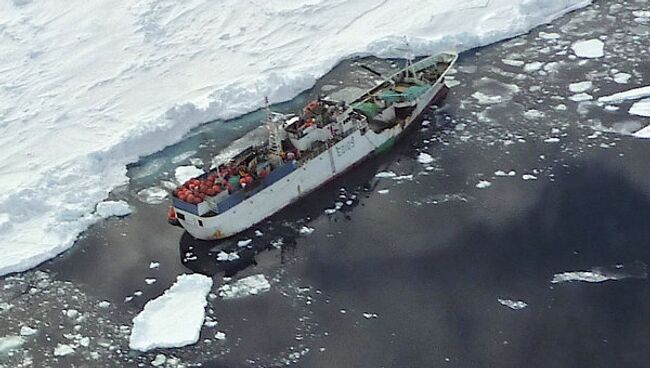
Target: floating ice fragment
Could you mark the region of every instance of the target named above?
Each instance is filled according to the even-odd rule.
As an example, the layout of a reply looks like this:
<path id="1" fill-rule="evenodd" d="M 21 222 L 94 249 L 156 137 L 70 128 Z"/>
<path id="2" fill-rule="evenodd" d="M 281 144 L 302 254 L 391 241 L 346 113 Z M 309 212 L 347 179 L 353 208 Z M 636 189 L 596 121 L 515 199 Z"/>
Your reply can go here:
<path id="1" fill-rule="evenodd" d="M 217 261 L 232 261 L 236 260 L 240 258 L 237 252 L 233 252 L 229 253 L 222 251 L 220 251 L 217 255 Z"/>
<path id="2" fill-rule="evenodd" d="M 640 101 L 634 103 L 629 110 L 629 113 L 635 115 L 647 117 L 650 117 L 650 98 L 647 98 Z"/>
<path id="3" fill-rule="evenodd" d="M 510 170 L 510 171 L 506 173 L 506 172 L 502 170 L 498 170 L 494 172 L 494 174 L 495 176 L 504 177 L 508 176 L 511 177 L 516 175 L 516 173 L 514 170 Z"/>
<path id="4" fill-rule="evenodd" d="M 432 123 L 431 122 L 427 120 L 423 120 L 421 124 L 423 126 L 428 126 Z"/>
<path id="5" fill-rule="evenodd" d="M 378 318 L 378 314 L 374 313 L 369 313 L 365 312 L 367 313 L 363 313 L 363 317 L 367 319 L 369 319 Z"/>
<path id="6" fill-rule="evenodd" d="M 20 335 L 23 336 L 29 336 L 33 335 L 37 333 L 37 330 L 28 326 L 22 326 L 20 330 Z"/>
<path id="7" fill-rule="evenodd" d="M 604 54 L 604 44 L 601 40 L 597 39 L 591 39 L 589 40 L 583 40 L 575 42 L 571 47 L 577 56 L 583 58 L 601 58 Z"/>
<path id="8" fill-rule="evenodd" d="M 104 218 L 113 217 L 111 216 L 121 217 L 129 215 L 131 213 L 131 209 L 129 204 L 122 200 L 117 201 L 106 201 L 98 203 L 96 207 L 96 212 L 100 217 Z"/>
<path id="9" fill-rule="evenodd" d="M 329 208 L 324 210 L 324 213 L 328 215 L 331 215 L 337 212 L 337 209 L 335 208 Z"/>
<path id="10" fill-rule="evenodd" d="M 212 278 L 199 274 L 183 275 L 177 276 L 176 281 L 163 295 L 151 300 L 145 304 L 144 308 L 133 320 L 133 327 L 129 339 L 129 347 L 134 350 L 145 351 L 160 348 L 180 347 L 196 343 L 198 340 L 205 316 L 206 297 L 212 286 Z"/>
<path id="11" fill-rule="evenodd" d="M 160 263 L 158 262 L 153 261 L 151 262 L 150 263 L 149 268 L 152 269 L 158 269 L 160 265 Z"/>
<path id="12" fill-rule="evenodd" d="M 215 338 L 222 341 L 226 339 L 226 334 L 224 332 L 220 331 L 219 331 L 215 334 Z"/>
<path id="13" fill-rule="evenodd" d="M 588 101 L 593 99 L 593 98 L 590 94 L 584 93 L 580 93 L 569 97 L 570 100 L 577 102 Z"/>
<path id="14" fill-rule="evenodd" d="M 73 319 L 79 316 L 79 312 L 75 309 L 71 309 L 67 310 L 64 310 L 64 314 L 69 318 Z"/>
<path id="15" fill-rule="evenodd" d="M 614 81 L 619 84 L 627 84 L 629 81 L 631 77 L 631 74 L 622 72 L 620 72 L 614 75 Z"/>
<path id="16" fill-rule="evenodd" d="M 232 299 L 245 297 L 247 296 L 260 294 L 269 291 L 271 287 L 271 285 L 263 274 L 256 274 L 243 278 L 232 283 L 222 285 L 218 290 L 218 295 L 225 299 Z"/>
<path id="17" fill-rule="evenodd" d="M 529 174 L 524 174 L 523 176 L 522 174 L 522 179 L 525 180 L 537 180 L 537 177 L 533 175 Z"/>
<path id="18" fill-rule="evenodd" d="M 302 235 L 310 235 L 314 230 L 314 228 L 311 228 L 306 226 L 302 226 L 299 230 L 299 233 Z"/>
<path id="19" fill-rule="evenodd" d="M 532 62 L 526 64 L 523 69 L 526 72 L 531 72 L 540 70 L 544 64 L 545 63 L 539 62 Z"/>
<path id="20" fill-rule="evenodd" d="M 240 247 L 245 247 L 252 243 L 253 240 L 251 239 L 244 239 L 246 240 L 242 240 L 238 241 L 237 246 Z"/>
<path id="21" fill-rule="evenodd" d="M 588 271 L 575 271 L 559 273 L 554 275 L 550 283 L 559 283 L 575 281 L 580 281 L 596 283 L 612 280 L 619 280 L 629 278 L 647 279 L 647 266 L 641 262 L 635 262 L 628 265 L 618 265 L 612 266 L 594 267 Z"/>
<path id="22" fill-rule="evenodd" d="M 560 141 L 560 139 L 556 137 L 552 137 L 545 139 L 544 142 L 549 143 L 556 143 Z"/>
<path id="23" fill-rule="evenodd" d="M 263 236 L 263 232 L 259 230 L 255 230 L 255 236 L 257 237 L 261 237 Z"/>
<path id="24" fill-rule="evenodd" d="M 506 59 L 502 59 L 502 62 L 507 65 L 511 66 L 520 67 L 524 65 L 525 63 L 525 62 L 520 60 Z"/>
<path id="25" fill-rule="evenodd" d="M 643 87 L 635 88 L 630 90 L 617 93 L 611 95 L 598 98 L 598 102 L 609 103 L 619 103 L 628 100 L 632 100 L 639 99 L 650 96 L 650 86 Z"/>
<path id="26" fill-rule="evenodd" d="M 13 350 L 19 349 L 24 343 L 25 339 L 19 336 L 8 335 L 8 336 L 0 337 L 0 354 L 4 354 L 9 352 Z"/>
<path id="27" fill-rule="evenodd" d="M 101 301 L 98 303 L 98 307 L 104 309 L 108 308 L 110 306 L 110 302 L 103 300 L 105 301 Z"/>
<path id="28" fill-rule="evenodd" d="M 159 204 L 165 201 L 169 193 L 165 189 L 155 186 L 153 187 L 147 188 L 140 190 L 137 194 L 138 199 L 142 202 L 149 204 Z"/>
<path id="29" fill-rule="evenodd" d="M 523 301 L 515 301 L 508 299 L 497 299 L 499 303 L 510 308 L 514 310 L 519 310 L 527 307 L 529 305 Z"/>
<path id="30" fill-rule="evenodd" d="M 417 159 L 419 163 L 424 164 L 428 164 L 434 161 L 433 157 L 431 155 L 427 153 L 422 152 L 418 155 Z"/>
<path id="31" fill-rule="evenodd" d="M 556 33 L 547 33 L 542 31 L 542 32 L 539 33 L 539 37 L 546 40 L 553 40 L 558 39 L 560 38 L 560 34 Z"/>
<path id="32" fill-rule="evenodd" d="M 491 186 L 491 184 L 490 182 L 485 180 L 481 180 L 476 184 L 476 188 L 482 189 L 487 188 Z"/>
<path id="33" fill-rule="evenodd" d="M 381 189 L 377 191 L 380 194 L 385 194 L 389 193 L 390 190 L 388 189 Z"/>
<path id="34" fill-rule="evenodd" d="M 180 166 L 175 169 L 175 175 L 176 181 L 180 184 L 184 183 L 190 179 L 197 177 L 205 173 L 204 171 L 194 166 Z"/>
<path id="35" fill-rule="evenodd" d="M 543 118 L 545 115 L 544 113 L 538 110 L 533 109 L 525 111 L 524 113 L 524 117 L 528 119 L 534 120 L 535 119 Z"/>
<path id="36" fill-rule="evenodd" d="M 397 176 L 394 172 L 390 171 L 383 171 L 378 173 L 374 176 L 377 178 L 393 178 Z"/>
<path id="37" fill-rule="evenodd" d="M 392 178 L 393 180 L 398 181 L 408 180 L 409 181 L 413 179 L 413 175 L 411 174 L 407 175 L 396 176 Z"/>
<path id="38" fill-rule="evenodd" d="M 591 81 L 585 81 L 581 82 L 573 83 L 569 84 L 569 90 L 573 93 L 578 93 L 585 92 L 590 89 L 592 88 L 593 84 Z"/>
<path id="39" fill-rule="evenodd" d="M 154 278 L 146 278 L 145 281 L 146 284 L 150 285 L 154 284 L 157 280 Z"/>
<path id="40" fill-rule="evenodd" d="M 157 367 L 161 366 L 165 364 L 167 360 L 165 355 L 161 354 L 157 354 L 155 357 L 155 359 L 151 361 L 151 365 L 155 367 Z"/>
<path id="41" fill-rule="evenodd" d="M 650 125 L 649 125 L 644 128 L 639 130 L 632 134 L 636 137 L 639 138 L 650 138 Z"/>
<path id="42" fill-rule="evenodd" d="M 69 345 L 60 343 L 55 347 L 54 352 L 54 356 L 66 356 L 71 354 L 75 351 L 73 347 Z"/>
<path id="43" fill-rule="evenodd" d="M 446 78 L 445 83 L 448 88 L 452 88 L 457 86 L 461 84 L 461 82 L 456 80 L 451 79 L 447 79 Z"/>

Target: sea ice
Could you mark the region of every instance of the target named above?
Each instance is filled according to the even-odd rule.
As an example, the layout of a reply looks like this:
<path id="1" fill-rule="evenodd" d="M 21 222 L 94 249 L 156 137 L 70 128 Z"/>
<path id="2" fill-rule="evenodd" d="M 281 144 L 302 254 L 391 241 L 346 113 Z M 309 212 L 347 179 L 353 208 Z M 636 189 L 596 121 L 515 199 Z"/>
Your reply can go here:
<path id="1" fill-rule="evenodd" d="M 271 285 L 263 274 L 256 274 L 241 279 L 234 282 L 222 285 L 218 290 L 218 295 L 225 299 L 232 299 L 245 297 L 245 296 L 261 294 L 270 290 Z"/>
<path id="2" fill-rule="evenodd" d="M 381 189 L 377 191 L 380 194 L 385 194 L 389 193 L 390 190 L 388 189 Z"/>
<path id="3" fill-rule="evenodd" d="M 237 242 L 237 246 L 240 247 L 245 247 L 252 243 L 254 241 L 251 239 L 245 239 Z"/>
<path id="4" fill-rule="evenodd" d="M 75 349 L 71 346 L 67 344 L 64 344 L 58 343 L 54 350 L 54 356 L 66 356 L 74 353 Z"/>
<path id="5" fill-rule="evenodd" d="M 106 218 L 114 216 L 119 217 L 127 216 L 132 212 L 130 207 L 123 199 L 118 201 L 106 201 L 98 203 L 96 207 L 96 211 L 97 215 L 103 218 Z"/>
<path id="6" fill-rule="evenodd" d="M 433 157 L 431 155 L 427 153 L 422 152 L 418 155 L 417 159 L 419 163 L 424 164 L 428 164 L 434 161 Z"/>
<path id="7" fill-rule="evenodd" d="M 641 138 L 650 138 L 650 125 L 649 125 L 644 128 L 639 130 L 632 134 L 636 137 Z"/>
<path id="8" fill-rule="evenodd" d="M 593 83 L 590 81 L 585 81 L 581 82 L 573 83 L 569 84 L 569 90 L 573 93 L 578 93 L 585 92 L 590 89 L 592 88 Z"/>
<path id="9" fill-rule="evenodd" d="M 512 170 L 506 173 L 506 172 L 502 170 L 498 170 L 494 172 L 494 176 L 507 177 L 505 176 L 512 177 L 516 175 L 516 171 Z"/>
<path id="10" fill-rule="evenodd" d="M 627 84 L 629 81 L 631 77 L 631 74 L 622 72 L 620 72 L 614 75 L 614 80 L 616 83 L 623 84 Z"/>
<path id="11" fill-rule="evenodd" d="M 217 255 L 217 261 L 221 261 L 221 262 L 238 260 L 240 258 L 237 252 L 233 252 L 229 253 L 222 251 L 220 251 Z"/>
<path id="12" fill-rule="evenodd" d="M 165 201 L 169 193 L 165 189 L 158 187 L 154 186 L 154 187 L 147 188 L 140 190 L 137 194 L 138 199 L 143 202 L 149 204 L 159 204 Z"/>
<path id="13" fill-rule="evenodd" d="M 611 95 L 598 98 L 598 102 L 609 103 L 619 103 L 628 100 L 634 100 L 639 99 L 650 96 L 650 86 L 645 86 L 617 93 Z"/>
<path id="14" fill-rule="evenodd" d="M 476 185 L 475 184 L 476 188 L 483 189 L 487 188 L 491 186 L 491 184 L 490 182 L 485 180 L 481 180 Z"/>
<path id="15" fill-rule="evenodd" d="M 273 102 L 286 101 L 311 86 L 342 59 L 352 56 L 404 57 L 404 36 L 410 37 L 413 54 L 424 55 L 450 49 L 461 51 L 515 36 L 592 2 L 588 0 L 494 0 L 477 7 L 474 0 L 446 1 L 441 0 L 397 1 L 345 0 L 338 2 L 315 0 L 304 3 L 281 0 L 262 1 L 253 6 L 246 2 L 225 0 L 216 8 L 212 2 L 144 1 L 132 6 L 113 0 L 57 3 L 19 0 L 2 2 L 0 27 L 4 35 L 0 71 L 0 113 L 4 125 L 0 140 L 0 213 L 11 213 L 13 226 L 0 232 L 0 275 L 27 270 L 71 247 L 79 234 L 99 219 L 89 215 L 111 190 L 128 182 L 126 165 L 181 140 L 193 128 L 208 121 L 232 118 L 262 107 L 265 95 Z M 407 23 L 397 14 L 410 14 Z"/>
<path id="16" fill-rule="evenodd" d="M 627 265 L 619 264 L 621 265 L 610 266 L 594 267 L 588 271 L 574 271 L 558 273 L 553 276 L 551 283 L 560 283 L 574 281 L 580 281 L 597 283 L 612 280 L 619 280 L 628 278 L 647 279 L 647 266 L 641 262 L 635 262 Z"/>
<path id="17" fill-rule="evenodd" d="M 522 174 L 522 179 L 525 180 L 537 180 L 537 177 L 533 175 L 529 174 L 524 174 L 523 176 Z"/>
<path id="18" fill-rule="evenodd" d="M 182 184 L 191 179 L 204 174 L 204 171 L 194 166 L 180 166 L 175 169 L 175 178 L 178 183 Z"/>
<path id="19" fill-rule="evenodd" d="M 299 233 L 302 235 L 310 235 L 314 230 L 314 228 L 311 228 L 306 226 L 302 226 L 299 230 Z"/>
<path id="20" fill-rule="evenodd" d="M 540 70 L 544 64 L 545 63 L 539 62 L 532 62 L 524 65 L 523 70 L 526 72 L 531 72 Z"/>
<path id="21" fill-rule="evenodd" d="M 580 102 L 592 100 L 593 98 L 590 94 L 584 93 L 579 93 L 569 97 L 569 99 L 576 102 Z"/>
<path id="22" fill-rule="evenodd" d="M 634 103 L 629 110 L 629 113 L 635 115 L 647 117 L 650 117 L 650 98 L 647 98 L 640 101 Z"/>
<path id="23" fill-rule="evenodd" d="M 30 336 L 36 334 L 38 331 L 35 329 L 28 326 L 22 326 L 20 330 L 20 335 L 23 336 Z"/>
<path id="24" fill-rule="evenodd" d="M 529 305 L 523 301 L 515 301 L 508 299 L 497 299 L 499 303 L 510 308 L 514 310 L 519 310 L 527 307 Z"/>
<path id="25" fill-rule="evenodd" d="M 25 339 L 19 336 L 8 335 L 8 336 L 0 337 L 0 354 L 4 354 L 9 352 L 13 350 L 19 349 L 24 343 Z"/>
<path id="26" fill-rule="evenodd" d="M 575 42 L 571 47 L 577 56 L 583 58 L 601 58 L 604 54 L 604 44 L 601 40 L 597 39 L 591 39 L 589 40 L 583 40 Z"/>
<path id="27" fill-rule="evenodd" d="M 552 137 L 545 139 L 544 142 L 549 143 L 555 143 L 560 142 L 560 139 L 556 137 Z"/>
<path id="28" fill-rule="evenodd" d="M 158 269 L 160 265 L 160 263 L 158 262 L 152 261 L 151 263 L 150 261 L 149 268 L 152 269 Z"/>
<path id="29" fill-rule="evenodd" d="M 520 67 L 524 65 L 525 63 L 524 61 L 518 60 L 506 59 L 502 59 L 502 62 L 507 65 L 511 66 Z"/>
<path id="30" fill-rule="evenodd" d="M 213 280 L 209 277 L 198 274 L 184 275 L 178 276 L 176 281 L 163 295 L 151 300 L 145 304 L 144 308 L 133 320 L 133 326 L 129 339 L 129 347 L 134 350 L 147 351 L 157 348 L 163 348 L 180 347 L 196 343 L 198 340 L 205 316 L 206 298 L 212 286 Z"/>
<path id="31" fill-rule="evenodd" d="M 397 174 L 392 171 L 383 171 L 378 173 L 374 176 L 377 178 L 393 178 L 397 176 Z"/>

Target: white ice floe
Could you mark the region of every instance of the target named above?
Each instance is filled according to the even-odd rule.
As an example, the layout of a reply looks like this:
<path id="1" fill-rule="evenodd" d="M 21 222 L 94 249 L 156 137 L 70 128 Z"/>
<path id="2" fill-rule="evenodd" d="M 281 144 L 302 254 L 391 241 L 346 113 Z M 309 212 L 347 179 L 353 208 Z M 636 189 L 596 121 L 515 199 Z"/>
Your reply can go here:
<path id="1" fill-rule="evenodd" d="M 126 165 L 181 140 L 191 129 L 207 121 L 232 118 L 262 107 L 266 95 L 272 103 L 288 100 L 313 85 L 317 79 L 346 57 L 371 54 L 382 57 L 404 57 L 404 36 L 408 36 L 413 54 L 424 55 L 450 49 L 461 51 L 518 35 L 587 4 L 591 0 L 493 0 L 476 7 L 476 0 L 417 0 L 406 2 L 398 0 L 312 0 L 304 2 L 273 0 L 250 3 L 236 0 L 187 2 L 168 0 L 127 3 L 115 0 L 84 2 L 0 1 L 0 28 L 4 36 L 0 61 L 0 119 L 3 123 L 0 142 L 0 213 L 12 213 L 13 226 L 0 232 L 0 275 L 26 270 L 68 249 L 82 231 L 99 219 L 88 216 L 112 189 L 128 182 Z M 408 22 L 394 14 L 409 14 Z"/>
<path id="2" fill-rule="evenodd" d="M 559 273 L 554 275 L 550 283 L 559 283 L 577 281 L 596 283 L 613 280 L 619 280 L 629 278 L 645 278 L 648 276 L 644 271 L 639 274 L 632 274 L 611 268 L 594 268 L 589 271 L 576 271 Z"/>
<path id="3" fill-rule="evenodd" d="M 511 170 L 508 172 L 506 172 L 502 170 L 498 170 L 494 172 L 495 177 L 496 176 L 503 177 L 513 177 L 516 175 L 516 171 L 512 170 Z"/>
<path id="4" fill-rule="evenodd" d="M 189 166 L 180 166 L 175 169 L 175 178 L 177 183 L 182 184 L 191 179 L 204 174 L 203 170 L 191 165 Z"/>
<path id="5" fill-rule="evenodd" d="M 578 93 L 585 92 L 590 89 L 592 88 L 593 84 L 591 81 L 584 81 L 582 82 L 578 82 L 569 84 L 569 90 L 573 93 Z"/>
<path id="6" fill-rule="evenodd" d="M 531 120 L 539 119 L 544 117 L 545 115 L 542 111 L 534 109 L 531 109 L 524 112 L 524 117 Z"/>
<path id="7" fill-rule="evenodd" d="M 133 326 L 129 339 L 129 347 L 134 350 L 147 351 L 157 348 L 165 348 L 180 347 L 196 343 L 198 340 L 205 316 L 206 298 L 212 286 L 212 278 L 199 274 L 179 275 L 176 281 L 163 295 L 151 300 L 145 304 L 144 308 L 133 320 Z"/>
<path id="8" fill-rule="evenodd" d="M 398 181 L 408 181 L 413 180 L 413 175 L 411 174 L 407 174 L 409 175 L 404 175 L 396 176 L 392 177 L 393 180 Z"/>
<path id="9" fill-rule="evenodd" d="M 149 268 L 152 269 L 158 269 L 160 265 L 160 263 L 158 262 L 152 261 L 151 263 L 150 261 Z"/>
<path id="10" fill-rule="evenodd" d="M 433 157 L 430 154 L 422 152 L 418 155 L 417 159 L 419 163 L 424 164 L 428 164 L 433 162 L 434 161 Z"/>
<path id="11" fill-rule="evenodd" d="M 147 278 L 144 280 L 147 285 L 151 285 L 155 283 L 157 280 L 154 278 Z"/>
<path id="12" fill-rule="evenodd" d="M 397 176 L 397 174 L 392 171 L 383 171 L 378 173 L 374 176 L 377 178 L 393 178 Z"/>
<path id="13" fill-rule="evenodd" d="M 531 174 L 523 174 L 522 177 L 523 180 L 537 180 L 537 177 Z"/>
<path id="14" fill-rule="evenodd" d="M 99 308 L 105 309 L 109 307 L 110 307 L 111 303 L 107 301 L 104 300 L 99 302 L 98 305 Z"/>
<path id="15" fill-rule="evenodd" d="M 614 74 L 614 80 L 616 83 L 623 84 L 627 84 L 629 81 L 631 77 L 631 74 L 622 72 L 621 72 Z"/>
<path id="16" fill-rule="evenodd" d="M 154 360 L 151 361 L 151 365 L 155 367 L 163 366 L 166 363 L 167 359 L 165 355 L 163 354 L 157 354 L 154 359 Z"/>
<path id="17" fill-rule="evenodd" d="M 215 335 L 215 339 L 222 341 L 226 339 L 226 334 L 224 332 L 220 331 L 218 331 Z"/>
<path id="18" fill-rule="evenodd" d="M 634 136 L 640 138 L 650 138 L 650 125 L 647 126 L 633 133 Z"/>
<path id="19" fill-rule="evenodd" d="M 647 98 L 640 101 L 634 103 L 629 110 L 629 113 L 635 115 L 647 117 L 650 117 L 650 98 Z"/>
<path id="20" fill-rule="evenodd" d="M 507 65 L 511 66 L 520 67 L 524 65 L 525 63 L 525 62 L 520 60 L 506 59 L 502 59 L 502 62 Z"/>
<path id="21" fill-rule="evenodd" d="M 17 350 L 25 343 L 25 339 L 20 336 L 8 335 L 10 336 L 6 336 L 0 337 L 0 354 L 5 354 L 11 351 Z"/>
<path id="22" fill-rule="evenodd" d="M 58 343 L 54 350 L 54 356 L 66 356 L 74 353 L 75 351 L 74 347 L 70 346 L 72 345 Z"/>
<path id="23" fill-rule="evenodd" d="M 225 299 L 232 299 L 245 297 L 247 296 L 260 294 L 269 291 L 271 287 L 270 283 L 263 274 L 255 274 L 230 283 L 222 285 L 218 290 L 218 295 Z"/>
<path id="24" fill-rule="evenodd" d="M 137 194 L 138 199 L 143 202 L 149 204 L 159 204 L 165 201 L 169 193 L 165 189 L 155 186 L 153 187 L 147 188 L 140 190 Z"/>
<path id="25" fill-rule="evenodd" d="M 501 298 L 497 299 L 499 303 L 510 308 L 514 310 L 518 310 L 526 308 L 529 305 L 522 300 L 516 301 L 508 299 L 499 299 Z"/>
<path id="26" fill-rule="evenodd" d="M 223 262 L 227 262 L 237 260 L 240 258 L 237 252 L 233 252 L 227 253 L 229 252 L 220 251 L 217 255 L 217 261 Z"/>
<path id="27" fill-rule="evenodd" d="M 381 189 L 377 191 L 377 193 L 382 194 L 386 194 L 390 192 L 390 190 L 388 189 Z"/>
<path id="28" fill-rule="evenodd" d="M 593 99 L 593 98 L 590 94 L 584 93 L 579 93 L 569 97 L 570 100 L 577 102 L 588 101 Z"/>
<path id="29" fill-rule="evenodd" d="M 303 226 L 299 229 L 299 233 L 302 235 L 310 235 L 314 230 L 315 229 L 307 226 Z"/>
<path id="30" fill-rule="evenodd" d="M 604 44 L 601 40 L 597 39 L 591 39 L 589 40 L 583 40 L 573 43 L 571 47 L 577 56 L 583 58 L 599 58 L 604 56 Z"/>
<path id="31" fill-rule="evenodd" d="M 132 211 L 128 203 L 122 200 L 117 201 L 106 201 L 98 203 L 96 207 L 96 214 L 102 218 L 106 218 L 114 216 L 121 217 L 129 215 Z"/>
<path id="32" fill-rule="evenodd" d="M 634 100 L 639 99 L 650 96 L 650 86 L 645 86 L 617 93 L 611 95 L 598 98 L 598 102 L 609 103 L 619 103 L 628 100 Z"/>
<path id="33" fill-rule="evenodd" d="M 543 67 L 544 63 L 540 62 L 531 62 L 524 65 L 523 70 L 526 72 L 531 72 L 540 70 Z"/>
<path id="34" fill-rule="evenodd" d="M 491 184 L 489 181 L 485 180 L 481 180 L 474 186 L 479 189 L 483 189 L 487 188 L 491 186 Z"/>
<path id="35" fill-rule="evenodd" d="M 22 326 L 20 330 L 20 335 L 23 336 L 30 336 L 36 334 L 38 331 L 35 329 L 28 326 Z"/>
<path id="36" fill-rule="evenodd" d="M 245 247 L 252 243 L 254 241 L 251 239 L 245 239 L 237 242 L 237 246 L 240 247 Z"/>
<path id="37" fill-rule="evenodd" d="M 543 140 L 545 141 L 543 142 L 550 143 L 555 143 L 560 142 L 560 139 L 556 137 L 551 137 Z"/>

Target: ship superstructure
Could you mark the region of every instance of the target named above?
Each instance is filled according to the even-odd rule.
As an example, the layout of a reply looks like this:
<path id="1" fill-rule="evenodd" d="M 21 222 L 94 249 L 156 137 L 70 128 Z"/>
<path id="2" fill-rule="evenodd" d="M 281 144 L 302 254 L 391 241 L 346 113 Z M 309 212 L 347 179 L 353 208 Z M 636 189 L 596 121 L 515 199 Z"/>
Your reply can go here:
<path id="1" fill-rule="evenodd" d="M 173 214 L 180 224 L 193 236 L 200 239 L 218 239 L 231 236 L 254 225 L 358 163 L 371 154 L 391 146 L 395 139 L 418 118 L 426 107 L 445 96 L 448 88 L 444 85 L 444 76 L 457 59 L 456 53 L 442 53 L 408 65 L 350 103 L 323 98 L 310 102 L 299 115 L 282 115 L 269 113 L 266 123 L 270 139 L 263 145 L 249 147 L 204 175 L 190 180 L 176 190 L 173 197 Z"/>

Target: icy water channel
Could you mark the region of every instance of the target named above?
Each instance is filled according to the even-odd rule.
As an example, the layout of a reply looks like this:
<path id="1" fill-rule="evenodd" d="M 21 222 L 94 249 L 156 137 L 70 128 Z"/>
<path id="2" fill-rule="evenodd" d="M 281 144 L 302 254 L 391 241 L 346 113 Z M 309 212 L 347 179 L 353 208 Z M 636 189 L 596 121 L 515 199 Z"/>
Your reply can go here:
<path id="1" fill-rule="evenodd" d="M 370 160 L 248 232 L 224 242 L 199 242 L 166 223 L 167 199 L 159 199 L 178 165 L 207 165 L 232 142 L 258 127 L 263 111 L 231 121 L 209 123 L 191 133 L 185 140 L 130 167 L 131 184 L 111 194 L 130 203 L 135 213 L 121 219 L 109 219 L 90 228 L 70 251 L 36 270 L 0 279 L 0 367 L 83 367 L 150 366 L 261 367 L 282 366 L 325 367 L 644 367 L 650 359 L 650 293 L 645 266 L 650 262 L 650 142 L 629 134 L 650 123 L 650 119 L 628 114 L 631 101 L 606 108 L 595 101 L 598 97 L 650 84 L 649 38 L 650 19 L 639 15 L 650 6 L 647 1 L 601 2 L 517 38 L 462 54 L 450 84 L 454 85 L 445 103 L 387 153 Z M 208 322 L 197 345 L 138 354 L 127 349 L 131 320 L 148 300 L 159 295 L 172 284 L 178 274 L 200 272 L 214 277 L 213 293 L 208 299 Z M 367 59 L 344 62 L 303 95 L 274 109 L 290 112 L 318 93 L 350 96 L 374 82 L 359 62 L 385 73 L 397 67 L 390 61 Z M 266 293 L 227 300 L 216 295 L 216 288 L 228 281 L 262 273 L 272 286 Z M 603 58 L 577 59 L 570 48 L 576 40 L 601 39 L 605 45 Z M 220 252 L 238 255 L 235 261 L 217 261 Z M 245 141 L 260 139 L 254 132 Z M 330 215 L 324 211 L 341 207 Z"/>

